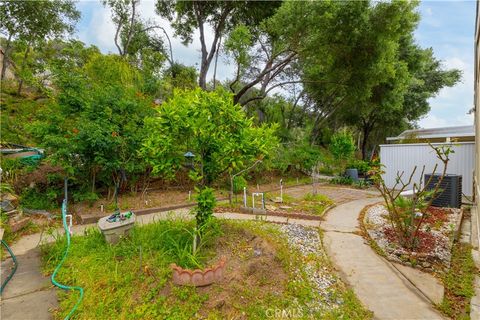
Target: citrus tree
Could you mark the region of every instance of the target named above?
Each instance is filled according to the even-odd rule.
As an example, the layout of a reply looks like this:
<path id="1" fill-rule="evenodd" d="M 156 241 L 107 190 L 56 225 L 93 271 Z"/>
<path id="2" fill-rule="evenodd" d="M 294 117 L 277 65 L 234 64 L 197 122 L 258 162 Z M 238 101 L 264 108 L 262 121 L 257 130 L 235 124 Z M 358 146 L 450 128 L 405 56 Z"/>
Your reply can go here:
<path id="1" fill-rule="evenodd" d="M 200 184 L 209 185 L 221 174 L 234 170 L 239 170 L 268 155 L 276 145 L 277 141 L 274 135 L 275 126 L 265 126 L 255 127 L 252 120 L 246 116 L 240 105 L 234 105 L 231 94 L 222 90 L 207 92 L 198 89 L 190 91 L 176 91 L 173 98 L 158 107 L 156 115 L 145 120 L 147 135 L 143 142 L 141 152 L 145 159 L 152 167 L 152 172 L 172 179 L 185 162 L 185 153 L 191 151 L 194 155 L 194 162 L 201 179 Z"/>
<path id="2" fill-rule="evenodd" d="M 274 134 L 276 127 L 263 125 L 259 127 L 254 126 L 252 119 L 248 118 L 240 105 L 235 105 L 231 94 L 223 90 L 210 92 L 198 89 L 189 91 L 175 91 L 173 98 L 158 107 L 156 115 L 145 120 L 147 135 L 143 142 L 141 153 L 145 160 L 152 168 L 152 173 L 173 179 L 177 171 L 185 165 L 185 153 L 190 152 L 194 155 L 193 164 L 189 167 L 192 179 L 198 184 L 197 191 L 201 194 L 220 175 L 235 172 L 246 168 L 256 161 L 269 155 L 278 142 Z M 209 218 L 204 216 L 205 212 L 196 212 L 197 222 L 201 224 Z"/>

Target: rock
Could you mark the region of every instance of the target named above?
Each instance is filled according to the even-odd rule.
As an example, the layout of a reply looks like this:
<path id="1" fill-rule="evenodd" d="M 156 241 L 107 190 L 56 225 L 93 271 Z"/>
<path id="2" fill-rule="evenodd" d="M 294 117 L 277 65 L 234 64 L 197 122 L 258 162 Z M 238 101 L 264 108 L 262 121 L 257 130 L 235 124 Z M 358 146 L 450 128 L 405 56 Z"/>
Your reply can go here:
<path id="1" fill-rule="evenodd" d="M 30 218 L 26 217 L 25 218 L 11 219 L 9 221 L 11 232 L 16 232 L 22 229 L 27 225 L 30 220 Z"/>

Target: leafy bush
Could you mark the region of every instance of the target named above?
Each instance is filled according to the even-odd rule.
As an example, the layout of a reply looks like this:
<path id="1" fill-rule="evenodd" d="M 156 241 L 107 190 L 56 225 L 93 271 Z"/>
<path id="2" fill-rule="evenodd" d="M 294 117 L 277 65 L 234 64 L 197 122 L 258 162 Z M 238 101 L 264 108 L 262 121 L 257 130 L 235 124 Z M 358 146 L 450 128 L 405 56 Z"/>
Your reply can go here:
<path id="1" fill-rule="evenodd" d="M 359 173 L 363 174 L 367 174 L 372 168 L 372 166 L 369 161 L 359 160 L 352 160 L 348 163 L 347 167 L 351 169 L 357 169 Z"/>
<path id="2" fill-rule="evenodd" d="M 234 193 L 237 194 L 242 193 L 244 189 L 245 188 L 249 185 L 248 184 L 245 178 L 241 176 L 236 176 L 234 179 Z"/>
<path id="3" fill-rule="evenodd" d="M 94 202 L 99 199 L 99 197 L 97 193 L 89 191 L 79 191 L 73 193 L 73 198 L 75 202 L 82 202 L 86 201 L 87 202 L 91 205 L 93 205 Z"/>
<path id="4" fill-rule="evenodd" d="M 278 148 L 276 157 L 272 161 L 272 167 L 283 173 L 294 170 L 305 173 L 309 173 L 319 162 L 324 160 L 324 156 L 321 149 L 317 146 L 313 146 L 308 143 L 302 143 L 297 145 L 285 145 Z"/>
<path id="5" fill-rule="evenodd" d="M 336 160 L 349 160 L 353 155 L 355 151 L 355 145 L 353 137 L 348 131 L 344 130 L 336 133 L 332 136 L 331 141 L 329 148 L 332 154 Z"/>
<path id="6" fill-rule="evenodd" d="M 329 181 L 330 184 L 349 185 L 351 185 L 354 183 L 353 179 L 349 176 L 340 176 L 334 178 Z"/>
<path id="7" fill-rule="evenodd" d="M 45 192 L 40 192 L 34 188 L 26 188 L 22 193 L 20 197 L 20 205 L 25 208 L 44 210 L 48 210 L 60 207 L 59 204 L 58 198 L 61 194 L 61 190 L 52 188 L 48 188 Z"/>
<path id="8" fill-rule="evenodd" d="M 208 187 L 204 187 L 203 189 L 196 188 L 198 195 L 196 196 L 197 206 L 194 211 L 196 219 L 197 225 L 197 230 L 202 230 L 206 223 L 209 221 L 213 214 L 213 210 L 216 204 L 216 200 L 213 189 Z"/>
<path id="9" fill-rule="evenodd" d="M 151 98 L 142 93 L 142 78 L 137 70 L 126 61 L 117 56 L 93 54 L 88 56 L 88 62 L 81 65 L 58 66 L 52 69 L 55 81 L 56 95 L 52 102 L 37 113 L 37 120 L 28 125 L 29 130 L 49 153 L 53 164 L 62 166 L 81 186 L 94 185 L 97 181 L 111 187 L 121 173 L 130 176 L 144 173 L 146 165 L 142 157 L 137 152 L 146 133 L 143 121 L 146 116 L 152 115 L 154 111 L 151 105 Z"/>

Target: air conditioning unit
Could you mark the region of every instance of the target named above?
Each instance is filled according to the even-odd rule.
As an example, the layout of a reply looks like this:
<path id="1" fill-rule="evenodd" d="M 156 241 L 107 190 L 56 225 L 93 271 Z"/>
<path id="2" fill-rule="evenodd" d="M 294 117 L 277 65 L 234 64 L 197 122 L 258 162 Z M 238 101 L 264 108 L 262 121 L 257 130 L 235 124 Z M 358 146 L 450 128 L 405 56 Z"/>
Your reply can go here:
<path id="1" fill-rule="evenodd" d="M 437 195 L 432 204 L 433 206 L 440 207 L 445 207 L 460 208 L 462 203 L 462 176 L 453 174 L 446 174 L 439 186 L 441 190 Z M 432 178 L 432 174 L 425 174 L 424 178 L 425 183 L 428 183 L 427 190 L 433 190 L 436 186 L 442 174 L 434 174 Z"/>

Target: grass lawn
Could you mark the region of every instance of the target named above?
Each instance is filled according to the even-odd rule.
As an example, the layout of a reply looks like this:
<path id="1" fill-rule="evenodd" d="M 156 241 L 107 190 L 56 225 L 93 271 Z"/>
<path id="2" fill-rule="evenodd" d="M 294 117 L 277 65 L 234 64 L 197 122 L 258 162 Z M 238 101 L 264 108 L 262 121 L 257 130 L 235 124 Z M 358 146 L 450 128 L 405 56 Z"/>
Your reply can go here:
<path id="1" fill-rule="evenodd" d="M 59 282 L 84 287 L 86 294 L 75 318 L 84 319 L 264 319 L 273 314 L 283 311 L 300 319 L 371 319 L 371 313 L 365 310 L 351 291 L 338 280 L 328 290 L 328 297 L 337 304 L 329 307 L 307 276 L 305 259 L 313 260 L 315 267 L 328 272 L 334 272 L 326 257 L 313 255 L 303 256 L 288 244 L 285 234 L 279 230 L 279 226 L 258 222 L 240 222 L 216 220 L 203 239 L 199 254 L 192 256 L 191 251 L 191 232 L 193 225 L 190 221 L 169 220 L 134 228 L 131 236 L 115 246 L 108 245 L 96 229 L 88 230 L 84 236 L 73 237 L 69 256 L 58 277 Z M 221 255 L 227 256 L 227 268 L 224 281 L 204 288 L 178 287 L 171 283 L 171 273 L 169 265 L 174 262 L 184 267 L 206 266 L 216 262 Z M 45 273 L 51 274 L 59 261 L 66 241 L 61 236 L 57 242 L 42 246 Z M 54 313 L 55 319 L 63 319 L 76 302 L 77 293 L 58 290 L 60 306 Z M 253 254 L 260 249 L 261 255 Z"/>

